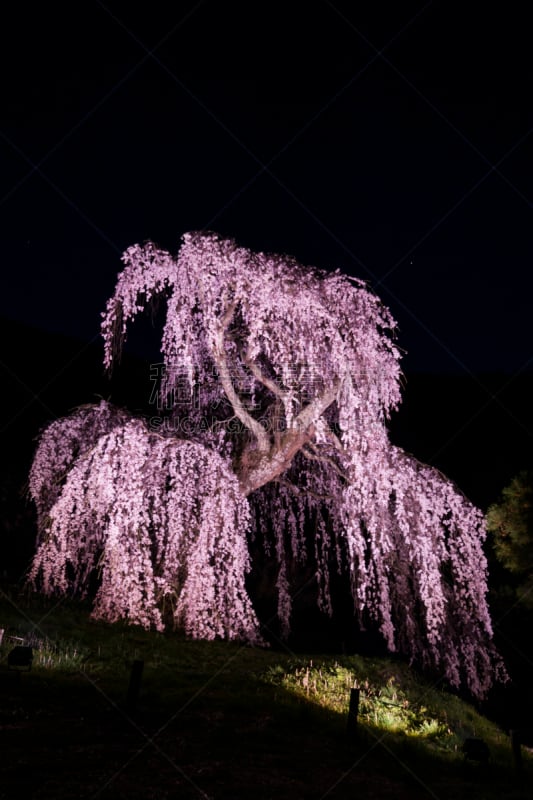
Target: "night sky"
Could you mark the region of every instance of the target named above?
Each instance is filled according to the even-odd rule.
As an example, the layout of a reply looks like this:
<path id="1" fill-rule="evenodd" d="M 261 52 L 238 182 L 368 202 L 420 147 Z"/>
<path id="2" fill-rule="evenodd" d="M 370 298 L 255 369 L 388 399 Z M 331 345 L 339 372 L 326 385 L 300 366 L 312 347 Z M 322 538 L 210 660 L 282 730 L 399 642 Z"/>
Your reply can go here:
<path id="1" fill-rule="evenodd" d="M 3 12 L 1 31 L 2 72 L 0 202 L 3 269 L 0 315 L 43 330 L 98 341 L 100 314 L 114 286 L 124 248 L 148 238 L 176 253 L 182 232 L 203 229 L 215 230 L 253 249 L 289 253 L 305 263 L 343 271 L 367 280 L 399 320 L 404 372 L 468 377 L 480 388 L 480 403 L 485 402 L 484 373 L 504 373 L 508 383 L 533 370 L 531 323 L 533 187 L 533 69 L 525 5 L 447 2 L 357 3 L 224 3 L 218 2 L 133 4 L 87 0 L 69 4 L 24 3 Z"/>

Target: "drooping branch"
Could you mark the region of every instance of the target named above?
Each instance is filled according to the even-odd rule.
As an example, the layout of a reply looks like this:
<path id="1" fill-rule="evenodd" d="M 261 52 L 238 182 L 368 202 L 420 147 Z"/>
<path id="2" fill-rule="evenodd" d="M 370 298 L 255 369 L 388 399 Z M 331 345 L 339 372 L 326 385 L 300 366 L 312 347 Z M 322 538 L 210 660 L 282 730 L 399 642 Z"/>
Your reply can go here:
<path id="1" fill-rule="evenodd" d="M 334 459 L 322 452 L 310 441 L 307 445 L 302 448 L 302 454 L 308 459 L 322 463 L 337 473 L 337 475 L 343 480 L 347 482 L 348 478 L 347 474 L 340 469 L 338 464 Z"/>
<path id="2" fill-rule="evenodd" d="M 170 623 L 181 627 L 194 638 L 230 638 L 259 644 L 258 623 L 245 588 L 244 577 L 250 566 L 245 537 L 249 522 L 249 506 L 239 490 L 238 482 L 224 459 L 198 444 L 155 435 L 139 420 L 114 418 L 111 430 L 102 433 L 89 449 L 83 440 L 76 452 L 70 451 L 70 472 L 58 498 L 49 496 L 39 523 L 39 546 L 28 578 L 34 585 L 38 580 L 47 594 L 85 593 L 98 568 L 100 581 L 92 616 L 110 621 L 125 619 L 135 624 L 162 630 L 170 611 Z M 60 426 L 55 425 L 41 441 L 35 461 L 47 454 L 51 441 L 60 442 L 63 431 L 77 430 L 92 417 L 93 425 L 108 409 L 95 408 L 77 412 Z M 32 484 L 33 499 L 43 502 L 36 479 Z"/>
<path id="3" fill-rule="evenodd" d="M 51 424 L 41 437 L 29 483 L 38 511 L 39 541 L 31 575 L 49 591 L 85 591 L 98 578 L 95 613 L 108 620 L 120 618 L 161 628 L 165 622 L 161 602 L 171 604 L 173 621 L 193 636 L 255 639 L 258 625 L 243 580 L 249 563 L 245 536 L 248 523 L 255 525 L 251 539 L 277 560 L 278 613 L 283 633 L 291 628 L 291 565 L 298 561 L 314 576 L 319 609 L 332 613 L 331 568 L 337 569 L 349 582 L 356 618 L 380 631 L 387 646 L 430 668 L 442 671 L 453 686 L 463 683 L 479 698 L 505 673 L 494 649 L 488 609 L 483 517 L 449 480 L 390 444 L 386 423 L 400 400 L 400 353 L 393 340 L 396 324 L 385 305 L 360 281 L 299 264 L 291 257 L 252 252 L 212 233 L 186 233 L 177 258 L 149 243 L 126 250 L 125 265 L 102 322 L 107 368 L 117 358 L 129 324 L 157 296 L 168 301 L 161 346 L 165 370 L 160 393 L 167 399 L 185 382 L 191 397 L 199 386 L 198 404 L 185 410 L 176 400 L 171 419 L 188 424 L 157 436 L 139 420 L 103 405 Z"/>

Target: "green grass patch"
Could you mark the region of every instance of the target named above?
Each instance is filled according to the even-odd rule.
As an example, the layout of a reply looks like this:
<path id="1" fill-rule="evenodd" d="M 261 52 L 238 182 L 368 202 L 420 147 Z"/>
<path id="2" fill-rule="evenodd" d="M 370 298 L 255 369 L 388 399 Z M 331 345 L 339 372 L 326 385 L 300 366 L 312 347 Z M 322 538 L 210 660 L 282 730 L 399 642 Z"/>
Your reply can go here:
<path id="1" fill-rule="evenodd" d="M 295 759 L 304 759 L 306 747 L 310 758 L 352 759 L 354 746 L 362 751 L 368 772 L 394 781 L 402 771 L 419 776 L 419 781 L 454 787 L 456 797 L 463 797 L 457 787 L 473 776 L 463 770 L 474 770 L 476 781 L 486 766 L 465 762 L 462 747 L 465 738 L 482 738 L 489 747 L 491 773 L 482 797 L 501 798 L 503 784 L 514 779 L 514 767 L 508 735 L 466 702 L 416 673 L 399 659 L 350 656 L 299 655 L 223 642 L 190 641 L 178 634 L 160 634 L 121 624 L 111 625 L 93 621 L 85 605 L 64 600 L 55 601 L 28 594 L 4 591 L 0 595 L 0 628 L 5 628 L 0 651 L 0 668 L 7 677 L 7 655 L 15 644 L 22 643 L 33 646 L 34 659 L 31 671 L 20 677 L 28 706 L 42 716 L 67 713 L 71 704 L 87 720 L 96 702 L 102 713 L 110 707 L 124 708 L 133 661 L 142 659 L 144 666 L 137 712 L 150 716 L 179 718 L 187 726 L 183 741 L 198 742 L 199 753 L 203 751 L 205 737 L 225 754 L 245 751 L 249 760 L 271 758 L 274 770 L 292 754 Z M 351 688 L 361 690 L 356 744 L 350 741 L 345 729 Z M 531 754 L 523 747 L 525 774 L 531 775 Z M 13 705 L 13 715 L 21 714 L 19 697 Z M 520 786 L 510 797 L 522 798 Z M 318 755 L 312 755 L 315 737 Z"/>

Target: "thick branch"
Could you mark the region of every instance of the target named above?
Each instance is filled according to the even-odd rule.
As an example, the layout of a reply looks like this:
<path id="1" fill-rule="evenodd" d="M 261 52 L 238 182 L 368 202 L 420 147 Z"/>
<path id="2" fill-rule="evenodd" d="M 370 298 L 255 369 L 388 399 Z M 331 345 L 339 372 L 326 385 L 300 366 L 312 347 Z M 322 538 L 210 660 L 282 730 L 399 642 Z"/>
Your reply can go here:
<path id="1" fill-rule="evenodd" d="M 217 333 L 213 355 L 218 371 L 220 380 L 225 393 L 234 410 L 235 415 L 256 437 L 259 453 L 267 453 L 270 448 L 269 438 L 263 426 L 252 416 L 247 411 L 233 385 L 227 362 L 224 343 L 224 334 L 230 322 L 232 314 L 232 309 L 229 309 L 224 316 L 222 323 Z"/>
<path id="2" fill-rule="evenodd" d="M 286 393 L 275 382 L 264 375 L 256 363 L 251 358 L 246 358 L 244 362 L 246 366 L 254 376 L 258 382 L 265 386 L 274 395 L 283 401 L 286 397 Z"/>
<path id="3" fill-rule="evenodd" d="M 315 434 L 315 428 L 314 424 L 320 416 L 337 397 L 338 383 L 336 383 L 304 408 L 294 420 L 292 425 L 281 438 L 279 444 L 268 453 L 260 457 L 255 465 L 250 469 L 243 469 L 240 479 L 242 489 L 245 495 L 276 478 L 289 468 L 295 455 L 307 444 L 312 440 Z"/>
<path id="4" fill-rule="evenodd" d="M 280 445 L 269 453 L 258 459 L 257 464 L 248 470 L 244 470 L 240 478 L 241 488 L 246 496 L 261 486 L 275 479 L 289 468 L 295 455 L 314 436 L 314 428 L 304 432 L 289 431 L 283 437 Z"/>
<path id="5" fill-rule="evenodd" d="M 305 430 L 323 414 L 330 405 L 334 402 L 337 397 L 340 381 L 338 380 L 328 389 L 327 389 L 304 408 L 294 419 L 293 425 L 296 429 Z"/>

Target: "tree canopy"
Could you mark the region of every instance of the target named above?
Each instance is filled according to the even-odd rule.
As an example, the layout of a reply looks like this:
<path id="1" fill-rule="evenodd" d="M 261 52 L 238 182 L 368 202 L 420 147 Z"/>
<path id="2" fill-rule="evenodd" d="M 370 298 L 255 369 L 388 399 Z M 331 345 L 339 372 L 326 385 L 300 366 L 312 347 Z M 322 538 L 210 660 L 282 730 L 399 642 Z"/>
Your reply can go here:
<path id="1" fill-rule="evenodd" d="M 371 624 L 379 629 L 389 649 L 403 651 L 412 661 L 441 672 L 454 687 L 463 684 L 480 697 L 505 672 L 494 649 L 488 608 L 483 516 L 446 477 L 390 443 L 386 423 L 400 401 L 400 354 L 395 342 L 396 325 L 389 311 L 362 281 L 301 265 L 288 256 L 255 253 L 213 233 L 186 233 L 177 257 L 150 243 L 130 247 L 123 256 L 124 266 L 103 316 L 104 364 L 109 370 L 117 362 L 131 321 L 158 299 L 167 303 L 162 335 L 161 406 L 168 410 L 157 427 L 107 403 L 82 408 L 43 430 L 30 475 L 30 489 L 38 510 L 39 541 L 29 579 L 49 593 L 86 593 L 95 586 L 94 615 L 109 620 L 122 618 L 147 627 L 179 626 L 195 637 L 222 637 L 260 643 L 260 623 L 246 589 L 250 542 L 258 543 L 277 560 L 277 610 L 284 634 L 290 631 L 293 598 L 288 563 L 312 565 L 318 606 L 326 613 L 332 613 L 330 583 L 335 572 L 347 576 L 359 625 Z"/>
<path id="2" fill-rule="evenodd" d="M 514 477 L 508 486 L 503 489 L 500 501 L 490 506 L 487 513 L 487 527 L 492 536 L 493 545 L 497 557 L 504 567 L 517 576 L 519 583 L 516 590 L 518 602 L 527 608 L 533 608 L 533 471 L 524 470 Z"/>

